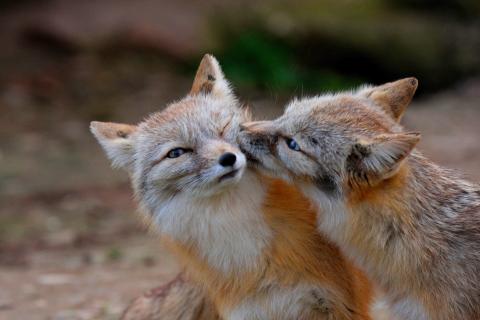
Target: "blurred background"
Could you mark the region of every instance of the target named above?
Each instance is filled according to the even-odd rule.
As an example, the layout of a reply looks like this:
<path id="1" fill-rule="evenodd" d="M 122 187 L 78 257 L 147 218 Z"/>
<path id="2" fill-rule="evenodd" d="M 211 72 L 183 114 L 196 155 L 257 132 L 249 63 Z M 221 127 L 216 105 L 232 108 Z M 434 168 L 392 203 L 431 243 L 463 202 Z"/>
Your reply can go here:
<path id="1" fill-rule="evenodd" d="M 138 221 L 126 174 L 111 170 L 103 153 L 88 131 L 89 121 L 96 120 L 134 123 L 188 92 L 197 64 L 206 51 L 216 55 L 243 102 L 250 104 L 258 118 L 270 118 L 282 112 L 282 106 L 292 97 L 346 89 L 366 82 L 378 84 L 409 76 L 416 76 L 420 82 L 419 92 L 403 121 L 406 127 L 423 133 L 421 149 L 438 163 L 463 171 L 468 179 L 480 182 L 480 0 L 333 0 L 261 1 L 239 0 L 177 1 L 129 0 L 0 0 L 0 319 L 116 319 L 131 299 L 168 279 L 178 271 L 175 263 Z"/>

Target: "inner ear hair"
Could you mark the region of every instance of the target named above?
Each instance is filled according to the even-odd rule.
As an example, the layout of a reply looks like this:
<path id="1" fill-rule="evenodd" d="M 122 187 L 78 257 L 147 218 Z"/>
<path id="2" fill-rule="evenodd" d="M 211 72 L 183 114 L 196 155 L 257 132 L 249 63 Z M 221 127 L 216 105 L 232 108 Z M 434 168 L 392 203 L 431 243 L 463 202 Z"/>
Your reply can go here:
<path id="1" fill-rule="evenodd" d="M 132 168 L 133 158 L 133 146 L 134 140 L 132 139 L 132 135 L 137 129 L 138 126 L 118 123 L 104 122 L 93 121 L 90 125 L 90 129 L 93 134 L 105 151 L 108 157 L 112 162 L 113 166 L 125 169 L 129 172 Z"/>
<path id="2" fill-rule="evenodd" d="M 230 88 L 228 81 L 226 80 L 219 64 L 215 57 L 207 53 L 202 59 L 197 70 L 190 92 L 191 95 L 196 95 L 200 94 L 211 95 L 219 97 L 233 96 L 233 93 Z"/>
<path id="3" fill-rule="evenodd" d="M 361 139 L 352 146 L 351 152 L 347 159 L 347 170 L 354 176 L 356 180 L 364 181 L 370 184 L 372 182 L 386 179 L 394 175 L 399 170 L 400 166 L 420 140 L 420 134 L 415 132 L 405 133 L 381 134 L 369 140 L 365 140 Z"/>
<path id="4" fill-rule="evenodd" d="M 400 121 L 407 107 L 410 103 L 416 91 L 418 84 L 418 79 L 411 77 L 388 83 L 369 89 L 366 93 L 367 98 L 371 99 L 377 105 L 380 107 L 396 121 Z"/>
<path id="5" fill-rule="evenodd" d="M 121 138 L 126 139 L 138 128 L 134 125 L 125 124 L 108 122 L 103 122 L 93 121 L 90 125 L 91 130 L 98 138 L 109 139 L 114 139 Z"/>
<path id="6" fill-rule="evenodd" d="M 201 93 L 208 94 L 212 92 L 214 88 L 216 80 L 222 78 L 222 73 L 218 63 L 216 59 L 212 55 L 206 54 L 202 59 L 197 70 L 191 89 L 190 94 L 197 94 Z"/>

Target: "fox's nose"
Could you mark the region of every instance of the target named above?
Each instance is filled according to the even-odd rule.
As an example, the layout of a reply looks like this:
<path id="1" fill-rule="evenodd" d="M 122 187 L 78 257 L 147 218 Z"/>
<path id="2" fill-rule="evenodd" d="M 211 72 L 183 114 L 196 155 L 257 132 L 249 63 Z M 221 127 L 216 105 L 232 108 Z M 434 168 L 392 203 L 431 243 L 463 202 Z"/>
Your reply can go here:
<path id="1" fill-rule="evenodd" d="M 225 152 L 227 153 L 222 154 L 219 159 L 219 163 L 220 165 L 225 167 L 234 165 L 236 161 L 236 155 L 230 152 Z"/>

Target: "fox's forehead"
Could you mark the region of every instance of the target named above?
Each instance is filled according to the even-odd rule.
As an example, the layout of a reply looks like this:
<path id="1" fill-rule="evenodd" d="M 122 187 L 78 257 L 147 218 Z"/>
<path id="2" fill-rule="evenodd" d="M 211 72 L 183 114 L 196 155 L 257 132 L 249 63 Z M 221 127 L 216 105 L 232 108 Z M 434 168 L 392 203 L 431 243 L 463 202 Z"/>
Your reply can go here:
<path id="1" fill-rule="evenodd" d="M 294 100 L 287 108 L 284 115 L 279 119 L 281 124 L 290 131 L 298 132 L 299 131 L 309 132 L 319 130 L 323 131 L 327 130 L 368 135 L 373 132 L 379 133 L 395 131 L 398 125 L 380 109 L 372 104 L 368 99 L 351 94 L 341 94 L 337 95 L 328 95 L 298 100 Z"/>
<path id="2" fill-rule="evenodd" d="M 140 125 L 139 132 L 144 137 L 153 138 L 156 144 L 166 143 L 172 141 L 182 141 L 188 143 L 194 143 L 204 136 L 216 136 L 224 129 L 234 126 L 238 126 L 243 119 L 241 114 L 233 101 L 226 99 L 213 99 L 203 96 L 196 97 L 188 97 L 180 101 L 173 103 L 162 111 L 153 114 Z"/>

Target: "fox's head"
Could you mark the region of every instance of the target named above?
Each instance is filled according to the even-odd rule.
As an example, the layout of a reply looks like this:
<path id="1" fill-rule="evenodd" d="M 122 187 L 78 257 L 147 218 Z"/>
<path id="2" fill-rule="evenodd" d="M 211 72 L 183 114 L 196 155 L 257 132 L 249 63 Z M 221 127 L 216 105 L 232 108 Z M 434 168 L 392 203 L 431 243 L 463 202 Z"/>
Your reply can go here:
<path id="1" fill-rule="evenodd" d="M 419 140 L 418 133 L 405 133 L 398 123 L 405 109 L 410 102 L 417 87 L 417 80 L 412 77 L 376 87 L 363 87 L 356 91 L 321 96 L 293 101 L 288 105 L 284 114 L 274 121 L 261 121 L 242 124 L 242 131 L 239 137 L 241 147 L 253 164 L 273 175 L 298 182 L 308 182 L 328 195 L 337 195 L 352 188 L 375 185 L 397 173 L 403 161 L 410 153 Z"/>
<path id="2" fill-rule="evenodd" d="M 237 146 L 237 136 L 240 123 L 246 121 L 248 116 L 240 107 L 221 71 L 219 64 L 213 56 L 206 55 L 201 62 L 189 94 L 184 98 L 171 104 L 165 110 L 153 114 L 144 121 L 137 125 L 97 122 L 91 122 L 91 131 L 101 145 L 114 166 L 124 169 L 130 174 L 137 198 L 144 209 L 151 212 L 156 210 L 156 206 L 167 206 L 170 201 L 181 201 L 177 198 L 207 198 L 220 194 L 238 183 L 246 167 L 246 158 Z"/>

